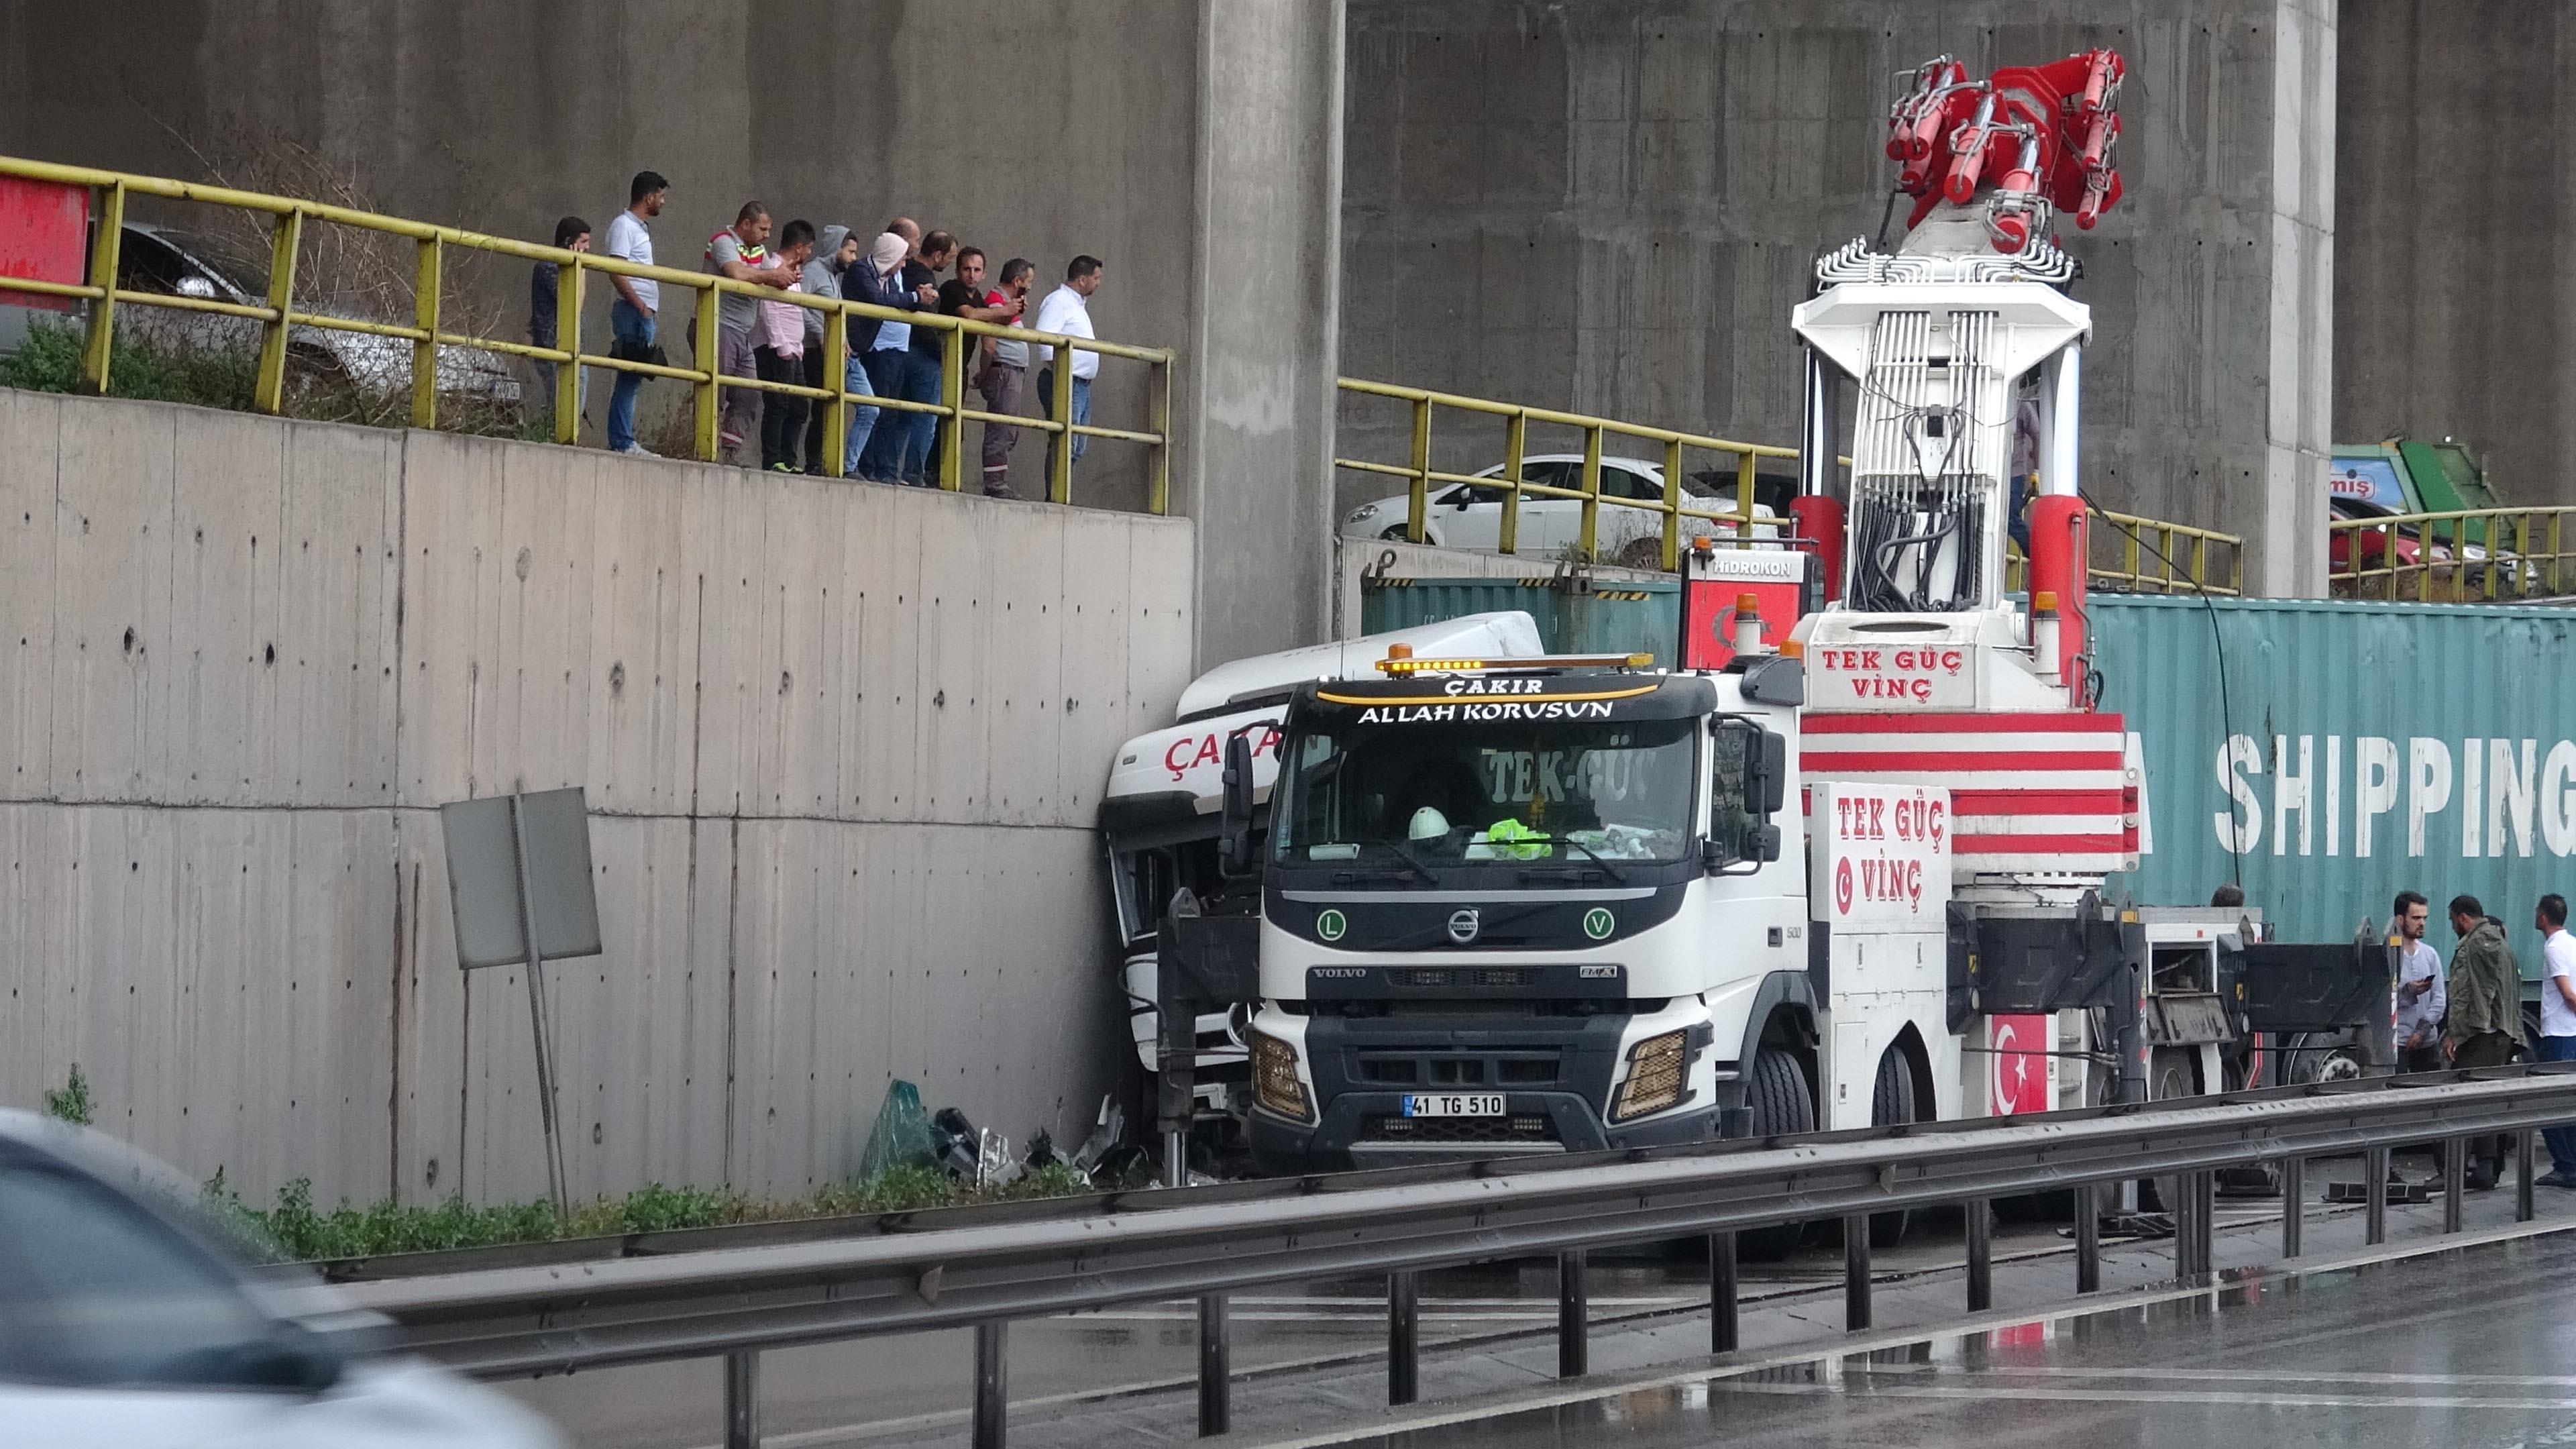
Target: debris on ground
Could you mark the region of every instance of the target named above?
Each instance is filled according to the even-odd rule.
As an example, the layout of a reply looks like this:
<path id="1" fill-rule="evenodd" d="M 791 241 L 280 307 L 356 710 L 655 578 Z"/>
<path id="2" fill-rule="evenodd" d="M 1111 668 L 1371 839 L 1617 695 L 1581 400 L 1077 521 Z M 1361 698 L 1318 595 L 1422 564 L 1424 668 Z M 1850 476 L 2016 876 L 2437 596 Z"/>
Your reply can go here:
<path id="1" fill-rule="evenodd" d="M 922 1106 L 917 1087 L 907 1080 L 891 1080 L 861 1155 L 859 1180 L 872 1181 L 897 1168 L 935 1165 L 938 1155 L 931 1124 Z"/>
<path id="2" fill-rule="evenodd" d="M 1087 1176 L 1093 1175 L 1106 1159 L 1124 1140 L 1125 1122 L 1123 1109 L 1116 1104 L 1114 1095 L 1103 1095 L 1094 1129 L 1067 1159 L 1070 1166 Z"/>
<path id="3" fill-rule="evenodd" d="M 972 1181 L 978 1178 L 981 1153 L 981 1134 L 959 1108 L 947 1107 L 939 1110 L 930 1120 L 933 1152 L 935 1162 L 959 1180 Z"/>

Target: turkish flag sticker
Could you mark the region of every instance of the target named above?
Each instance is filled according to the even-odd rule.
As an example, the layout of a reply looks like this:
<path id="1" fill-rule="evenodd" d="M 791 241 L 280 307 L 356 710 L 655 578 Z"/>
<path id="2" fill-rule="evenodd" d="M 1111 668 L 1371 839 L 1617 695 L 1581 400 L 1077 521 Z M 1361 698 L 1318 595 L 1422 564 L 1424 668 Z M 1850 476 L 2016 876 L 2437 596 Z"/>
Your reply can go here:
<path id="1" fill-rule="evenodd" d="M 1995 1116 L 2049 1111 L 2049 1058 L 2046 1054 L 2048 1018 L 2035 1014 L 1992 1017 L 1988 1027 L 1992 1081 L 1992 1109 Z"/>
<path id="2" fill-rule="evenodd" d="M 1854 874 L 1851 862 L 1847 857 L 1837 861 L 1834 884 L 1834 892 L 1837 914 L 1848 915 L 1852 909 L 1854 898 Z"/>

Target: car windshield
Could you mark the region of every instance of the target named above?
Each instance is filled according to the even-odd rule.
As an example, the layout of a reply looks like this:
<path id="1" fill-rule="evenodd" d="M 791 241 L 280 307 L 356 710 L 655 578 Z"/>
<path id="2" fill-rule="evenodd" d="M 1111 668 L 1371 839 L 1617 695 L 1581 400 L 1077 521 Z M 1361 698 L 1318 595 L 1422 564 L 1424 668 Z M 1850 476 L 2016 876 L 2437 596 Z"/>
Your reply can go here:
<path id="1" fill-rule="evenodd" d="M 1352 724 L 1298 735 L 1287 747 L 1273 851 L 1283 866 L 1351 862 L 1417 875 L 1453 866 L 1550 861 L 1570 864 L 1673 861 L 1682 858 L 1691 837 L 1695 720 Z"/>
<path id="2" fill-rule="evenodd" d="M 216 1261 L 124 1200 L 71 1173 L 40 1166 L 0 1163 L 0 1379 L 71 1385 L 230 1385 L 267 1383 L 273 1327 Z"/>

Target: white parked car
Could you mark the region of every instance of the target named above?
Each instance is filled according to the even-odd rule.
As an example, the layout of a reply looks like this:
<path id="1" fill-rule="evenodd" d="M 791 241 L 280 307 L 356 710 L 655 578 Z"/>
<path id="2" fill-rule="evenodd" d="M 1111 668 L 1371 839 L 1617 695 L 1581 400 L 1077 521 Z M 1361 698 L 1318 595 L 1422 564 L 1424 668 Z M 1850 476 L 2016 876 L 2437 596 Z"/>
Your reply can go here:
<path id="1" fill-rule="evenodd" d="M 1428 541 L 1442 547 L 1498 552 L 1505 488 L 1474 484 L 1449 484 L 1432 489 L 1424 523 Z M 1600 561 L 1645 568 L 1659 567 L 1663 519 L 1657 511 L 1604 504 L 1596 524 L 1596 549 Z M 1545 559 L 1557 558 L 1579 543 L 1582 503 L 1575 499 L 1524 494 L 1520 505 L 1516 554 Z M 1666 488 L 1660 462 L 1605 456 L 1601 461 L 1602 496 L 1661 502 Z M 1338 530 L 1345 539 L 1406 539 L 1409 495 L 1398 494 L 1363 505 L 1346 515 Z M 1524 458 L 1523 483 L 1572 488 L 1582 486 L 1582 454 L 1549 454 Z M 1695 473 L 1684 479 L 1683 492 L 1694 507 L 1728 508 L 1736 497 L 1732 471 Z M 1774 508 L 1756 498 L 1756 539 L 1782 539 L 1783 531 Z M 1682 536 L 1732 536 L 1732 525 L 1686 518 Z M 1499 479 L 1504 467 L 1498 464 L 1472 476 Z"/>
<path id="2" fill-rule="evenodd" d="M 561 1436 L 511 1400 L 438 1368 L 368 1352 L 366 1340 L 382 1321 L 347 1309 L 343 1298 L 305 1273 L 252 1269 L 193 1208 L 197 1189 L 169 1169 L 100 1134 L 22 1112 L 0 1112 L 0 1444 L 80 1449 L 559 1449 Z"/>

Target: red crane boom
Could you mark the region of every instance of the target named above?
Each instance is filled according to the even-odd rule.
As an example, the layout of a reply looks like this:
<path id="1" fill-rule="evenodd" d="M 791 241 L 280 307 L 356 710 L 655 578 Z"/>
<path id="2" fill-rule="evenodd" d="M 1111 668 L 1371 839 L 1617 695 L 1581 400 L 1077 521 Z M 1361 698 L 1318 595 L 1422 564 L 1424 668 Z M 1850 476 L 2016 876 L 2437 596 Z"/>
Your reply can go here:
<path id="1" fill-rule="evenodd" d="M 2072 213 L 2079 228 L 2087 229 L 2120 198 L 2122 185 L 2112 159 L 2120 127 L 2115 100 L 2126 66 L 2117 51 L 2095 48 L 2043 66 L 2003 67 L 1983 81 L 1972 81 L 1955 57 L 1942 56 L 1910 72 L 1911 86 L 1890 110 L 1887 155 L 1901 164 L 1897 188 L 1916 199 L 1907 226 L 1919 224 L 1941 201 L 1966 206 L 1991 179 L 1986 221 L 1997 251 L 2018 252 L 2046 223 L 2050 209 Z"/>

